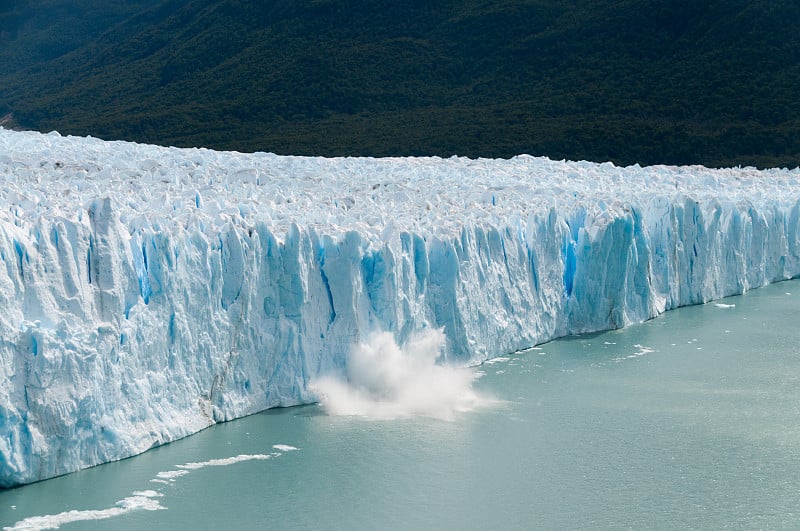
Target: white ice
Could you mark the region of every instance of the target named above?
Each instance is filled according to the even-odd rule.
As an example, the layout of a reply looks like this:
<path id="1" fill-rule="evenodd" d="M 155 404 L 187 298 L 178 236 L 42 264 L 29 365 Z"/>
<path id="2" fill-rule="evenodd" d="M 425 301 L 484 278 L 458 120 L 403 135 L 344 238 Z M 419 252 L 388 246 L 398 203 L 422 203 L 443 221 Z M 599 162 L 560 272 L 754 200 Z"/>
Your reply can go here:
<path id="1" fill-rule="evenodd" d="M 349 352 L 376 331 L 388 332 L 402 351 L 421 330 L 444 330 L 439 364 L 460 367 L 524 349 L 562 335 L 622 327 L 683 305 L 707 302 L 800 274 L 800 191 L 798 170 L 710 169 L 699 167 L 627 167 L 521 156 L 508 160 L 417 158 L 310 158 L 159 147 L 0 129 L 0 487 L 34 481 L 132 455 L 212 425 L 271 407 L 313 402 L 310 382 L 330 376 L 346 380 Z"/>
<path id="2" fill-rule="evenodd" d="M 60 528 L 64 524 L 86 521 L 110 519 L 136 511 L 144 510 L 148 511 L 165 510 L 159 499 L 164 497 L 164 493 L 159 490 L 133 491 L 129 496 L 118 501 L 114 507 L 104 509 L 72 510 L 52 515 L 32 516 L 19 521 L 11 526 L 4 527 L 3 531 L 35 531 Z M 150 482 L 166 485 L 174 483 L 181 477 L 189 474 L 193 471 L 209 467 L 228 466 L 243 462 L 255 460 L 265 460 L 280 456 L 281 452 L 274 452 L 270 454 L 245 454 L 224 458 L 214 459 L 202 462 L 193 462 L 175 466 L 179 470 L 160 471 Z M 295 451 L 299 448 L 282 444 L 277 444 L 272 447 L 282 451 Z"/>
<path id="3" fill-rule="evenodd" d="M 273 448 L 281 452 L 297 451 L 300 450 L 296 447 L 290 445 L 282 444 L 275 444 L 277 445 L 273 445 Z"/>
<path id="4" fill-rule="evenodd" d="M 177 465 L 177 468 L 188 471 L 193 470 L 197 470 L 208 467 L 227 466 L 245 461 L 260 460 L 266 460 L 276 456 L 273 454 L 244 454 L 226 458 L 214 459 L 202 462 L 192 462 L 180 465 Z"/>
<path id="5" fill-rule="evenodd" d="M 361 416 L 380 419 L 391 419 L 412 416 L 426 416 L 443 419 L 452 419 L 456 413 L 469 411 L 491 405 L 496 401 L 473 390 L 472 384 L 479 377 L 474 370 L 438 364 L 445 340 L 442 330 L 426 330 L 411 337 L 404 347 L 397 344 L 390 332 L 374 332 L 352 348 L 347 357 L 345 374 L 340 376 L 328 375 L 310 382 L 310 388 L 327 412 L 336 415 Z"/>
<path id="6" fill-rule="evenodd" d="M 118 517 L 134 511 L 144 510 L 149 511 L 161 510 L 165 509 L 157 498 L 164 496 L 156 491 L 148 490 L 134 492 L 129 496 L 117 502 L 114 507 L 95 510 L 72 510 L 52 515 L 35 516 L 23 519 L 12 526 L 4 527 L 4 531 L 35 531 L 51 529 L 59 529 L 61 525 L 84 521 L 103 520 Z"/>

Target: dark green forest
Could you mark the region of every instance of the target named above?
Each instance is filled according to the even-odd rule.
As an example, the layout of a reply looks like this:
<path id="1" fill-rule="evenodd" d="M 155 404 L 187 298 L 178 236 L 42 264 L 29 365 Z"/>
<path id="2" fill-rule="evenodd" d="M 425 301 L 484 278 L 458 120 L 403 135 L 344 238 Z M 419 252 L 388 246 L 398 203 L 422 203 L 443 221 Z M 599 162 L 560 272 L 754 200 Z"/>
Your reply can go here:
<path id="1" fill-rule="evenodd" d="M 473 157 L 508 157 L 523 153 L 626 164 L 681 164 L 775 166 L 800 166 L 800 3 L 795 1 L 583 0 L 444 0 L 439 2 L 372 0 L 1 0 L 0 5 L 0 116 L 20 128 L 178 146 L 203 146 L 218 149 L 332 156 L 463 155 Z"/>

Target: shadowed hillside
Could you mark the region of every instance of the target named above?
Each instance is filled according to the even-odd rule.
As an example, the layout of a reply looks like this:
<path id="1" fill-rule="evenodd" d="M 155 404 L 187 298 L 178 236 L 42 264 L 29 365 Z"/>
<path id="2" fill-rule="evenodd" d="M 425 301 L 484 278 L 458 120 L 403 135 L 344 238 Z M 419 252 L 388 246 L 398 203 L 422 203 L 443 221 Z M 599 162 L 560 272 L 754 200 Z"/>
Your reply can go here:
<path id="1" fill-rule="evenodd" d="M 20 125 L 39 130 L 154 143 L 295 154 L 342 155 L 453 155 L 506 157 L 521 153 L 573 159 L 611 160 L 617 163 L 794 166 L 800 164 L 800 41 L 792 21 L 800 20 L 800 5 L 795 2 L 579 0 L 396 2 L 385 0 L 283 0 L 49 1 L 36 3 L 17 0 L 0 9 L 0 61 L 8 67 L 0 71 L 0 116 L 11 112 Z"/>

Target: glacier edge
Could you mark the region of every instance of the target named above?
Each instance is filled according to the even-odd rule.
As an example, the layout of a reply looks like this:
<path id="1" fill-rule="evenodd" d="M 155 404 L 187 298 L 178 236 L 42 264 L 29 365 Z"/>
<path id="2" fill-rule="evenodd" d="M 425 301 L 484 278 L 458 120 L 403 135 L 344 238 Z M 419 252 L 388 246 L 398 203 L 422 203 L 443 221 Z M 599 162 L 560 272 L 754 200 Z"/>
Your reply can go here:
<path id="1" fill-rule="evenodd" d="M 219 153 L 0 131 L 0 174 L 6 186 L 0 205 L 0 488 L 29 483 L 135 454 L 225 421 L 270 408 L 312 402 L 308 383 L 318 376 L 343 371 L 348 351 L 371 330 L 389 330 L 401 344 L 422 328 L 444 329 L 446 363 L 466 365 L 572 334 L 617 328 L 649 319 L 676 307 L 706 302 L 800 275 L 800 191 L 797 171 L 711 170 L 703 168 L 629 168 L 521 157 L 510 161 L 317 159 Z M 59 185 L 73 191 L 57 198 Z"/>

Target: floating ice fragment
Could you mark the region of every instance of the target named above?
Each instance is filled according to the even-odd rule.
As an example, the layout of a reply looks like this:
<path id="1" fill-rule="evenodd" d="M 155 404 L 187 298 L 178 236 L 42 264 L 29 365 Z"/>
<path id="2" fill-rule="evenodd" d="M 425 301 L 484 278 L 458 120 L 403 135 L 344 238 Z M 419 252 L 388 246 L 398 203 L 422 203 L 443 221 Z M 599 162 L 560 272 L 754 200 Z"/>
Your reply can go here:
<path id="1" fill-rule="evenodd" d="M 163 496 L 157 491 L 147 490 L 134 492 L 128 497 L 124 498 L 116 503 L 115 507 L 98 510 L 72 510 L 53 515 L 35 516 L 26 518 L 9 527 L 3 527 L 4 531 L 27 531 L 53 529 L 57 529 L 62 525 L 76 522 L 108 519 L 139 510 L 153 511 L 166 509 L 156 498 Z"/>
<path id="2" fill-rule="evenodd" d="M 171 471 L 163 471 L 156 474 L 156 478 L 151 480 L 151 482 L 175 482 L 176 479 L 189 473 L 189 470 L 175 470 Z"/>
<path id="3" fill-rule="evenodd" d="M 245 454 L 227 458 L 216 459 L 200 462 L 192 462 L 180 465 L 176 465 L 176 468 L 188 471 L 189 470 L 196 470 L 208 467 L 217 466 L 227 466 L 245 461 L 254 460 L 266 460 L 272 458 L 272 455 L 258 454 L 250 455 Z"/>
<path id="4" fill-rule="evenodd" d="M 634 353 L 627 356 L 616 357 L 611 360 L 617 363 L 630 359 L 641 357 L 656 351 L 650 347 L 646 347 L 640 344 L 637 344 L 633 347 L 640 349 Z"/>
<path id="5" fill-rule="evenodd" d="M 284 452 L 295 451 L 299 450 L 299 449 L 293 446 L 281 444 L 277 444 L 273 445 L 274 450 L 275 449 Z"/>

